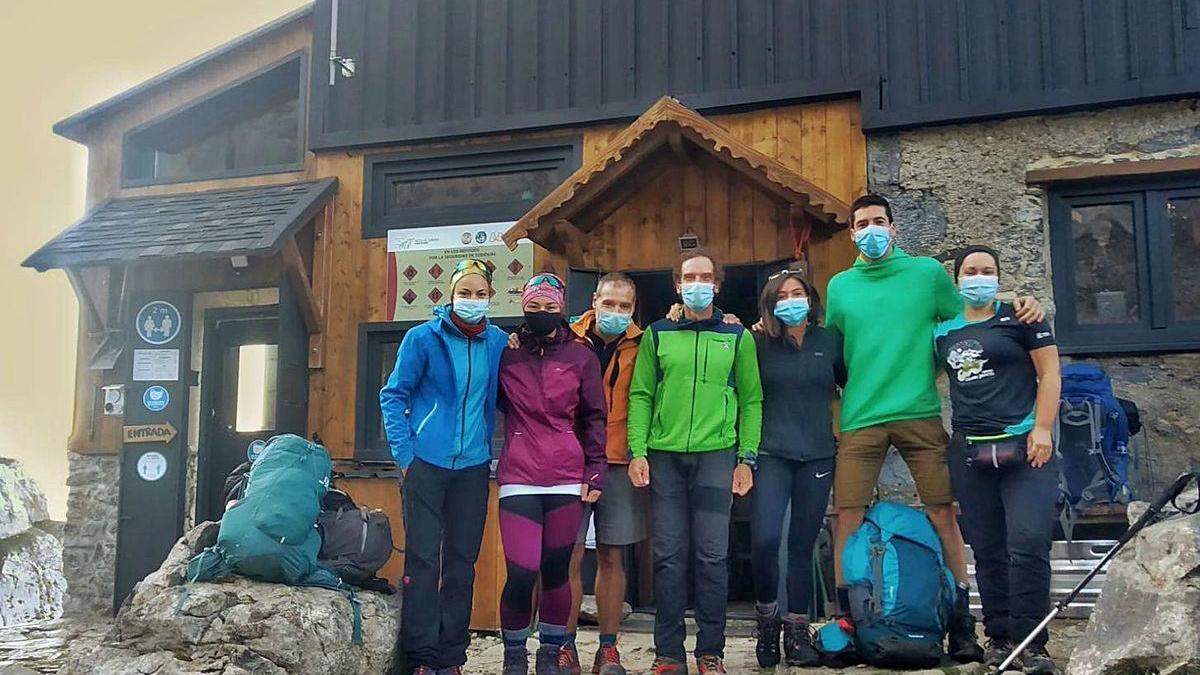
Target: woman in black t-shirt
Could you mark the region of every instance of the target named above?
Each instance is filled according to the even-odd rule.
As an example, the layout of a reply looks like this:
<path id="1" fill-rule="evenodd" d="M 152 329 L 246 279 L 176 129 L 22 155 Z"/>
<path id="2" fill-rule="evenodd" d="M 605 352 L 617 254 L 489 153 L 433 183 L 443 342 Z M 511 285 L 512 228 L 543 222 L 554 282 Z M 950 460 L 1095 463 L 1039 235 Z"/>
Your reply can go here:
<path id="1" fill-rule="evenodd" d="M 812 644 L 808 612 L 814 594 L 811 566 L 814 544 L 823 520 L 832 484 L 836 449 L 831 408 L 837 389 L 845 380 L 840 334 L 819 325 L 821 306 L 817 291 L 799 270 L 787 269 L 769 277 L 760 297 L 761 331 L 754 332 L 763 392 L 762 436 L 758 454 L 751 522 L 752 565 L 758 628 L 757 657 L 761 666 L 769 668 L 780 662 L 780 633 L 787 663 L 794 666 L 817 666 L 820 659 Z M 780 567 L 778 558 L 784 519 L 790 501 L 786 607 L 778 605 Z"/>
<path id="2" fill-rule="evenodd" d="M 935 338 L 937 356 L 949 379 L 953 433 L 948 457 L 954 494 L 961 507 L 963 532 L 974 553 L 977 583 L 982 598 L 985 633 L 989 637 L 986 662 L 998 666 L 1018 642 L 1034 629 L 1050 607 L 1050 553 L 1059 480 L 1051 435 L 1058 408 L 1061 384 L 1058 352 L 1048 323 L 1020 324 L 1011 305 L 994 300 L 998 287 L 999 258 L 995 251 L 979 245 L 965 249 L 955 260 L 955 276 L 965 303 L 963 314 L 936 327 Z M 1044 649 L 1048 635 L 1042 630 L 1022 656 L 1025 672 L 1051 674 L 1059 672 Z"/>

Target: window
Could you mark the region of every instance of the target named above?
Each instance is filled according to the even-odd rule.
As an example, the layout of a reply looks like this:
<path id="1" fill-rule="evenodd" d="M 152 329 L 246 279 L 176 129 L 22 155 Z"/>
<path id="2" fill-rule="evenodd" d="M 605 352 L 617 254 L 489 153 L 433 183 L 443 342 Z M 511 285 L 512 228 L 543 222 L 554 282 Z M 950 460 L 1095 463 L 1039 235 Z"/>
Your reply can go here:
<path id="1" fill-rule="evenodd" d="M 392 458 L 384 429 L 379 402 L 379 391 L 385 385 L 393 370 L 399 345 L 406 331 L 420 322 L 387 322 L 360 325 L 357 390 L 355 460 L 367 462 L 391 462 Z M 493 436 L 493 459 L 497 458 L 503 442 L 504 429 L 502 415 L 498 415 Z M 495 324 L 507 330 L 514 330 L 521 322 L 521 318 L 497 319 Z"/>
<path id="2" fill-rule="evenodd" d="M 239 433 L 252 432 L 275 429 L 277 368 L 278 362 L 278 345 L 254 344 L 236 346 L 238 367 L 237 382 L 235 431 Z"/>
<path id="3" fill-rule="evenodd" d="M 129 132 L 124 140 L 123 179 L 126 186 L 187 181 L 299 170 L 303 164 L 303 56 L 294 56 L 287 60 Z"/>
<path id="4" fill-rule="evenodd" d="M 413 153 L 368 158 L 365 172 L 363 237 L 383 237 L 391 229 L 516 220 L 570 175 L 580 164 L 580 147 L 577 141 L 557 139 L 516 145 L 464 148 L 436 153 Z"/>
<path id="5" fill-rule="evenodd" d="M 1055 296 L 1059 310 L 1057 325 L 1060 343 L 1066 353 L 1158 351 L 1200 348 L 1200 277 L 1189 265 L 1200 259 L 1200 177 L 1137 181 L 1052 191 L 1050 217 Z"/>

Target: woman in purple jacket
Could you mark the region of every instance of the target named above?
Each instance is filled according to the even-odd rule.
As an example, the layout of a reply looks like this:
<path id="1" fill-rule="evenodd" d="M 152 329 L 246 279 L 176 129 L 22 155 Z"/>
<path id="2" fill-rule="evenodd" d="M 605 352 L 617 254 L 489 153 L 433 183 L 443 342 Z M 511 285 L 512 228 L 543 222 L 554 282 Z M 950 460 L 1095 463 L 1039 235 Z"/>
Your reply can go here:
<path id="1" fill-rule="evenodd" d="M 564 284 L 554 274 L 538 274 L 525 285 L 522 300 L 525 322 L 518 332 L 520 347 L 503 351 L 499 379 L 500 408 L 505 414 L 505 445 L 497 467 L 501 533 L 507 565 L 507 579 L 501 598 L 501 625 L 505 644 L 504 675 L 526 675 L 529 664 L 525 644 L 532 618 L 532 596 L 540 571 L 539 632 L 541 646 L 537 653 L 535 672 L 539 675 L 563 673 L 558 660 L 572 604 L 572 593 L 568 584 L 570 558 L 582 521 L 584 503 L 598 500 L 605 463 L 606 406 L 599 363 L 592 349 L 578 340 L 564 319 Z"/>

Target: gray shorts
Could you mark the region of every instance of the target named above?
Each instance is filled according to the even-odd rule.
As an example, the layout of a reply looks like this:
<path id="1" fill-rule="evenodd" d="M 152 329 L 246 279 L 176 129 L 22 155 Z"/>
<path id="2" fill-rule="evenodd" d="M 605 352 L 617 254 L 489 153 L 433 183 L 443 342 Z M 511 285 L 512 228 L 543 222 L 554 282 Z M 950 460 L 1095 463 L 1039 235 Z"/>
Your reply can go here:
<path id="1" fill-rule="evenodd" d="M 634 487 L 628 475 L 627 465 L 609 464 L 605 476 L 603 493 L 595 504 L 588 504 L 576 544 L 583 544 L 586 539 L 589 523 L 594 515 L 596 545 L 621 546 L 640 542 L 648 538 L 648 489 Z"/>

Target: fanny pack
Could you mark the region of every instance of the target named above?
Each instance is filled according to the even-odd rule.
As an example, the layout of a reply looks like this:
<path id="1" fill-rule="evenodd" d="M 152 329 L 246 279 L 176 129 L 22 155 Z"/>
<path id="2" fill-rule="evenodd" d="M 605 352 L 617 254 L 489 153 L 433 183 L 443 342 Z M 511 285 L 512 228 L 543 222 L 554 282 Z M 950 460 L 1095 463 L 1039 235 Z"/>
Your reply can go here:
<path id="1" fill-rule="evenodd" d="M 990 439 L 966 437 L 964 449 L 967 464 L 980 470 L 993 471 L 1007 467 L 1025 463 L 1027 459 L 1026 435 L 1021 435 Z"/>

